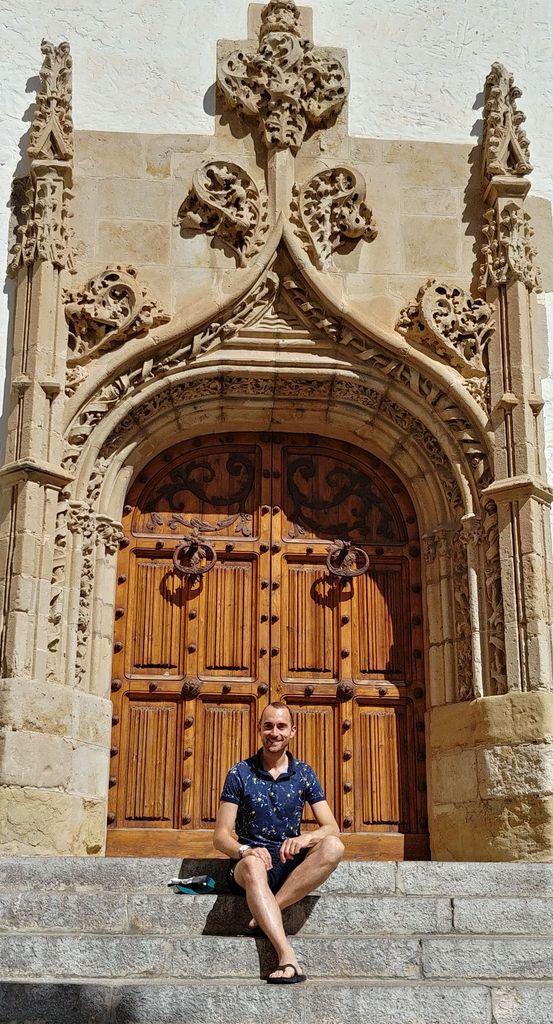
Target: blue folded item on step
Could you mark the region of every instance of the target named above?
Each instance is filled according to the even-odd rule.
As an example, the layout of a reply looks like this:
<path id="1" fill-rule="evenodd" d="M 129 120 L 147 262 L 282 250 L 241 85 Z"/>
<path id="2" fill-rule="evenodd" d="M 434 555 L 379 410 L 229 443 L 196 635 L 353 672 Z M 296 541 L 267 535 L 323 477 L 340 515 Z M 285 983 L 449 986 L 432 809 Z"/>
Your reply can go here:
<path id="1" fill-rule="evenodd" d="M 200 895 L 213 893 L 215 886 L 215 881 L 211 876 L 205 875 L 200 875 L 187 878 L 174 878 L 168 883 L 168 887 L 172 887 L 174 892 L 178 894 Z"/>

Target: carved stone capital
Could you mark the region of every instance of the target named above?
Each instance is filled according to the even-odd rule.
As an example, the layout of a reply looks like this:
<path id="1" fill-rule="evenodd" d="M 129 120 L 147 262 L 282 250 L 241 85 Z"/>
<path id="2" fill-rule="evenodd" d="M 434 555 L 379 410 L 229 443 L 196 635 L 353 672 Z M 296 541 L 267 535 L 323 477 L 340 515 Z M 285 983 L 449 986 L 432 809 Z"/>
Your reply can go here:
<path id="1" fill-rule="evenodd" d="M 171 318 L 149 294 L 147 287 L 138 281 L 138 273 L 134 267 L 113 265 L 87 282 L 82 289 L 64 293 L 65 313 L 69 328 L 69 352 L 67 360 L 69 367 L 84 363 L 106 351 L 116 348 L 135 337 L 146 334 L 149 330 L 167 322 Z"/>
<path id="2" fill-rule="evenodd" d="M 107 555 L 111 555 L 115 554 L 119 548 L 120 541 L 124 538 L 124 533 L 121 524 L 107 517 L 101 516 L 96 516 L 96 530 L 98 539 L 104 546 Z"/>
<path id="3" fill-rule="evenodd" d="M 460 288 L 439 283 L 435 280 L 430 280 L 419 291 L 415 302 L 404 308 L 400 315 L 397 328 L 408 340 L 424 346 L 459 370 L 466 377 L 482 378 L 488 376 L 483 357 L 495 327 L 491 305 L 480 299 L 473 299 Z"/>
<path id="4" fill-rule="evenodd" d="M 211 161 L 204 164 L 194 172 L 191 190 L 179 210 L 177 221 L 181 228 L 203 232 L 217 237 L 237 254 L 239 265 L 244 268 L 248 258 L 259 249 L 268 230 L 267 199 L 265 192 L 260 190 L 247 171 L 235 163 L 224 161 Z"/>
<path id="5" fill-rule="evenodd" d="M 219 88 L 229 107 L 237 109 L 246 116 L 256 118 L 268 148 L 299 151 L 309 126 L 321 126 L 342 109 L 349 91 L 349 76 L 341 62 L 316 52 L 307 40 L 301 39 L 299 29 L 299 12 L 292 0 L 272 0 L 263 11 L 257 52 L 237 50 L 219 65 L 217 76 Z"/>
<path id="6" fill-rule="evenodd" d="M 514 83 L 514 78 L 501 63 L 495 62 L 492 67 L 485 84 L 485 94 L 482 173 L 485 181 L 489 181 L 493 176 L 521 177 L 530 173 L 532 169 L 529 158 L 529 145 L 527 136 L 522 127 L 526 119 L 524 114 L 517 109 L 516 101 L 522 94 Z"/>
<path id="7" fill-rule="evenodd" d="M 534 233 L 531 223 L 531 218 L 522 205 L 514 201 L 503 203 L 497 201 L 493 207 L 488 209 L 484 217 L 481 274 L 480 284 L 483 291 L 489 287 L 497 287 L 515 281 L 522 281 L 529 291 L 541 291 L 541 273 L 535 262 L 537 253 L 532 241 Z"/>
<path id="8" fill-rule="evenodd" d="M 297 217 L 301 233 L 315 264 L 319 270 L 324 270 L 329 266 L 333 253 L 349 240 L 358 240 L 363 238 L 370 243 L 377 237 L 377 230 L 372 217 L 372 212 L 365 203 L 366 185 L 361 173 L 343 165 L 319 173 L 310 179 L 297 192 Z"/>

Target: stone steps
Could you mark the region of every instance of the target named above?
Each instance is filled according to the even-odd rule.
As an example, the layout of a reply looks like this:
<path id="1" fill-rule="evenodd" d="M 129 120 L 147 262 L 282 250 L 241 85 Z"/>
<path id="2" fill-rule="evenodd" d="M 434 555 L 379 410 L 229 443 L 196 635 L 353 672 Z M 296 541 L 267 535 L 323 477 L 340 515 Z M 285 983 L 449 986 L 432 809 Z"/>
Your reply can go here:
<path id="1" fill-rule="evenodd" d="M 0 861 L 0 1024 L 151 1024 L 224 1020 L 226 1024 L 254 1024 L 269 1017 L 308 1024 L 347 1024 L 358 1020 L 425 1024 L 553 1024 L 553 865 L 531 864 L 345 863 L 315 894 L 287 912 L 287 927 L 309 979 L 308 985 L 282 989 L 268 988 L 261 979 L 275 964 L 268 941 L 239 934 L 249 917 L 242 899 L 224 894 L 224 862 L 26 858 Z M 166 889 L 171 876 L 210 872 L 216 877 L 218 895 L 190 897 Z"/>

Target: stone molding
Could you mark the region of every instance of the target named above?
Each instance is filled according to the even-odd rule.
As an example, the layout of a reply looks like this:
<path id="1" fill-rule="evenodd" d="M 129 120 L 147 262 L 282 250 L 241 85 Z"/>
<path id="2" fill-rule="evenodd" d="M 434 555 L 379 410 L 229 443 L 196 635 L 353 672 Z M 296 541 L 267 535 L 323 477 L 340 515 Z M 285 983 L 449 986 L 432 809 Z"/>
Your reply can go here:
<path id="1" fill-rule="evenodd" d="M 28 152 L 31 163 L 30 177 L 20 181 L 12 194 L 15 219 L 15 240 L 12 245 L 9 269 L 12 274 L 36 261 L 48 262 L 60 269 L 74 270 L 73 233 L 70 225 L 72 192 L 73 129 L 71 109 L 72 97 L 72 61 L 68 42 L 63 42 L 57 47 L 43 39 L 41 48 L 44 58 L 40 74 L 40 88 L 37 94 L 37 104 L 32 124 Z"/>
<path id="2" fill-rule="evenodd" d="M 107 266 L 105 270 L 93 277 L 81 289 L 63 292 L 65 315 L 69 328 L 67 363 L 69 367 L 83 364 L 105 352 L 114 349 L 160 325 L 168 322 L 171 318 L 150 295 L 147 286 L 138 280 L 138 271 L 132 266 L 116 265 Z M 84 377 L 77 374 L 69 379 L 69 388 L 77 387 Z"/>
<path id="3" fill-rule="evenodd" d="M 302 240 L 304 241 L 316 267 L 322 271 L 329 267 L 333 253 L 350 240 L 356 241 L 363 238 L 368 242 L 374 241 L 378 233 L 370 210 L 365 203 L 366 185 L 362 175 L 357 171 L 345 166 L 339 166 L 317 173 L 295 191 L 295 201 L 292 207 Z"/>
<path id="4" fill-rule="evenodd" d="M 236 253 L 239 267 L 246 266 L 247 259 L 259 250 L 268 231 L 267 196 L 264 189 L 260 189 L 245 169 L 235 163 L 220 160 L 205 162 L 194 173 L 190 192 L 178 211 L 177 224 L 183 229 L 202 231 L 219 239 Z"/>
<path id="5" fill-rule="evenodd" d="M 323 126 L 343 108 L 349 94 L 349 75 L 341 62 L 313 49 L 309 41 L 301 38 L 298 8 L 292 0 L 270 0 L 263 11 L 257 51 L 246 49 L 235 51 L 219 64 L 217 71 L 218 88 L 228 106 L 239 111 L 248 118 L 256 118 L 261 135 L 269 150 L 287 150 L 297 154 L 309 128 Z"/>

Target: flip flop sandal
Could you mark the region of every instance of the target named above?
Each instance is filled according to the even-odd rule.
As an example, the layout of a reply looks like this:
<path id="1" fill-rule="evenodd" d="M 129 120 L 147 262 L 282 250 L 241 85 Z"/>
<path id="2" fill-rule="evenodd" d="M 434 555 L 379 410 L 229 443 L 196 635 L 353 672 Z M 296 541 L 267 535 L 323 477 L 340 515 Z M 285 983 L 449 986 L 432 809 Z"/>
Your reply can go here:
<path id="1" fill-rule="evenodd" d="M 306 982 L 307 978 L 306 975 L 300 974 L 294 964 L 278 965 L 278 970 L 284 970 L 287 968 L 291 968 L 295 973 L 290 977 L 267 977 L 267 984 L 284 985 L 296 984 L 299 983 Z"/>

